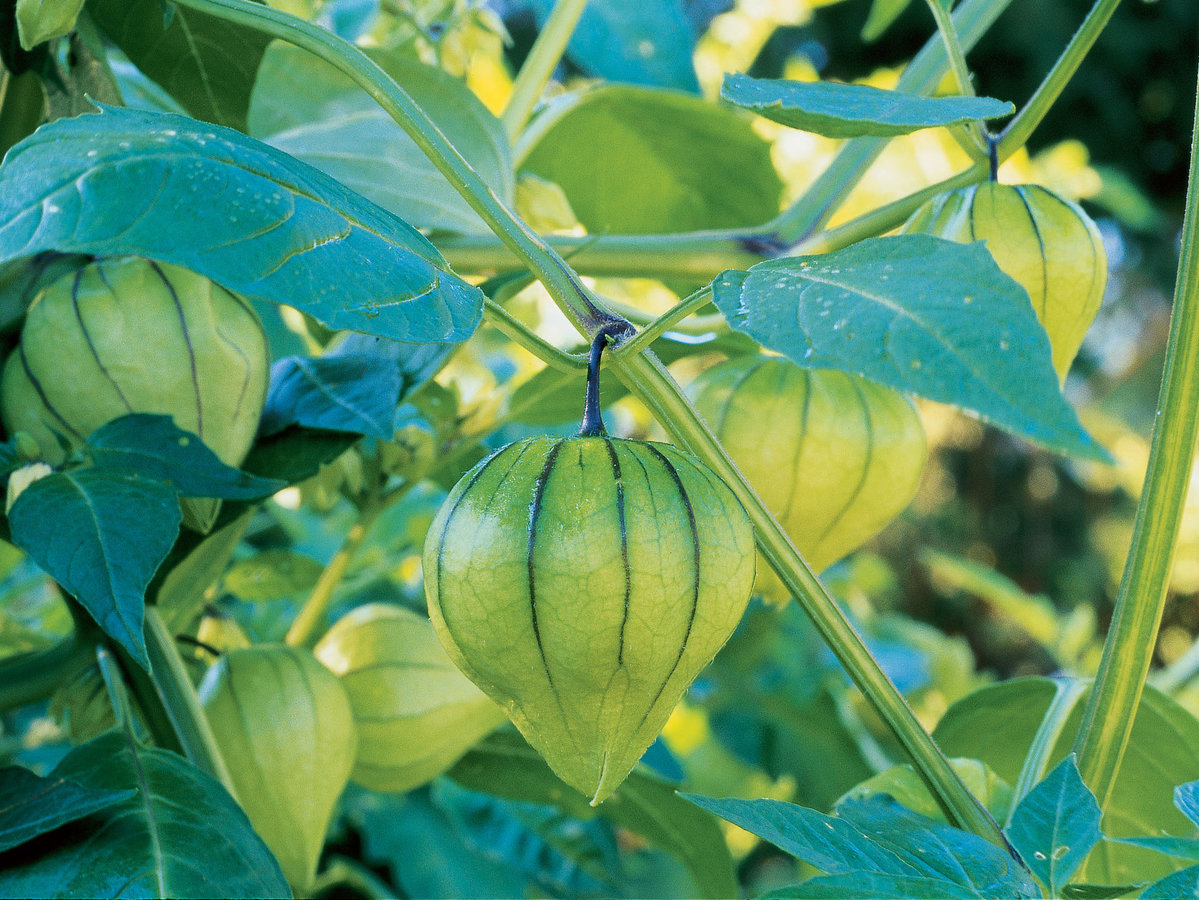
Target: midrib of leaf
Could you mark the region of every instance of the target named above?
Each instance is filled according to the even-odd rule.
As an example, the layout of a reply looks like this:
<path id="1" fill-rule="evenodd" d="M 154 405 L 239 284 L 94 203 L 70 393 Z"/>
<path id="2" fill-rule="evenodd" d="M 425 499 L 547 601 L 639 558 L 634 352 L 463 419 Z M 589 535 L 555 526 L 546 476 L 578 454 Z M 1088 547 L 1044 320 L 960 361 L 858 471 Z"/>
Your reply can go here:
<path id="1" fill-rule="evenodd" d="M 126 719 L 122 724 L 138 784 L 147 821 L 147 830 L 151 844 L 151 851 L 158 888 L 158 896 L 164 898 L 169 896 L 166 883 L 165 860 L 158 834 L 157 818 L 151 800 L 150 787 L 140 760 L 138 742 L 132 731 L 132 722 Z"/>
<path id="2" fill-rule="evenodd" d="M 102 557 L 106 579 L 108 584 L 108 593 L 113 602 L 113 611 L 128 632 L 135 640 L 140 634 L 140 625 L 135 628 L 131 622 L 125 617 L 118 592 L 114 574 L 109 559 L 109 547 L 105 539 L 105 532 L 101 525 L 100 519 L 89 495 L 70 473 L 63 473 L 68 483 L 78 492 L 84 503 L 89 514 L 102 550 Z"/>

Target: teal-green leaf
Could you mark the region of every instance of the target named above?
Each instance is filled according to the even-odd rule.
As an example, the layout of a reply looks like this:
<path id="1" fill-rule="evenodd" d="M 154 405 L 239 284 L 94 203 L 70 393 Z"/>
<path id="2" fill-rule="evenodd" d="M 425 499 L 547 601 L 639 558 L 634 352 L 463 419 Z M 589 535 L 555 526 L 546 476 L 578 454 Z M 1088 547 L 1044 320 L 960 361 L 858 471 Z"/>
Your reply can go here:
<path id="1" fill-rule="evenodd" d="M 400 373 L 396 365 L 383 357 L 357 354 L 316 357 L 291 356 L 277 361 L 272 365 L 270 385 L 260 425 L 261 434 L 271 436 L 293 425 L 370 435 L 388 441 L 393 435 L 393 419 L 401 387 Z"/>
<path id="2" fill-rule="evenodd" d="M 713 282 L 714 301 L 733 327 L 804 367 L 837 369 L 857 374 L 892 388 L 965 408 L 994 424 L 1055 451 L 1106 462 L 1109 455 L 1087 434 L 1061 393 L 1052 365 L 1049 341 L 1023 289 L 997 267 L 983 243 L 959 244 L 924 235 L 900 235 L 866 240 L 834 253 L 767 260 L 743 272 L 727 271 Z"/>
<path id="3" fill-rule="evenodd" d="M 1014 811 L 1006 834 L 1037 878 L 1047 887 L 1052 897 L 1058 895 L 1091 850 L 1103 838 L 1100 829 L 1101 810 L 1094 796 L 1081 779 L 1074 756 L 1070 754 L 1043 780 L 1026 795 Z"/>
<path id="4" fill-rule="evenodd" d="M 359 86 L 331 65 L 294 46 L 275 41 L 266 51 L 251 98 L 247 129 L 251 135 L 323 171 L 418 228 L 471 233 L 489 233 L 481 219 L 392 118 Z M 395 51 L 366 51 L 424 109 L 461 154 L 500 199 L 511 206 L 516 188 L 509 141 L 501 124 L 463 82 L 440 69 Z"/>
<path id="5" fill-rule="evenodd" d="M 53 474 L 34 482 L 19 495 L 8 513 L 13 542 L 79 601 L 107 634 L 124 646 L 136 660 L 148 668 L 143 629 L 145 589 L 176 538 L 182 516 L 176 492 L 171 486 L 128 473 L 91 468 Z"/>
<path id="6" fill-rule="evenodd" d="M 1143 694 L 1130 739 L 1102 821 L 1103 833 L 1110 837 L 1142 837 L 1148 835 L 1191 835 L 1195 826 L 1170 802 L 1176 785 L 1199 778 L 1199 720 L 1162 692 L 1148 686 Z M 968 756 L 983 760 L 1005 779 L 1015 784 L 1042 720 L 1058 690 L 1054 679 L 1025 677 L 982 688 L 953 704 L 933 731 L 938 744 L 949 756 Z M 1107 840 L 1096 846 L 1077 876 L 1087 882 L 1115 885 L 1155 878 L 1182 867 L 1181 863 L 1147 849 Z M 1077 700 L 1047 755 L 1046 768 L 1055 765 L 1071 751 L 1085 702 L 1085 693 Z"/>
<path id="7" fill-rule="evenodd" d="M 970 896 L 992 898 L 1031 898 L 1039 895 L 1031 880 L 1009 855 L 983 839 L 912 812 L 885 795 L 839 803 L 836 816 L 828 816 L 798 805 L 767 799 L 752 800 L 718 799 L 684 794 L 687 799 L 767 841 L 829 875 L 861 873 L 925 879 L 945 884 L 938 896 Z"/>
<path id="8" fill-rule="evenodd" d="M 85 0 L 16 0 L 16 19 L 21 46 L 28 51 L 42 42 L 67 34 L 74 28 L 76 20 Z"/>
<path id="9" fill-rule="evenodd" d="M 560 98 L 534 120 L 523 136 L 517 155 L 524 156 L 520 169 L 560 185 L 579 221 L 591 232 L 656 233 L 757 225 L 778 214 L 782 184 L 770 160 L 770 145 L 755 133 L 750 117 L 732 108 L 718 106 L 697 97 L 671 91 L 621 85 L 605 85 Z"/>
<path id="10" fill-rule="evenodd" d="M 121 801 L 0 856 L 0 897 L 204 898 L 291 897 L 290 890 L 276 862 L 238 806 L 219 784 L 170 751 L 143 747 L 119 731 L 110 731 L 70 751 L 51 775 L 93 790 L 125 792 Z"/>
<path id="11" fill-rule="evenodd" d="M 1199 897 L 1199 866 L 1192 866 L 1165 877 L 1147 887 L 1139 896 L 1141 900 L 1192 900 Z"/>
<path id="12" fill-rule="evenodd" d="M 795 900 L 911 900 L 916 897 L 922 900 L 977 900 L 982 896 L 974 890 L 934 878 L 856 871 L 830 876 L 817 876 L 798 884 L 774 889 L 764 894 L 760 900 L 768 898 L 791 898 Z"/>
<path id="13" fill-rule="evenodd" d="M 90 0 L 87 10 L 101 30 L 146 75 L 150 77 L 196 118 L 244 130 L 251 91 L 258 67 L 270 38 L 264 33 L 174 4 L 169 7 L 161 0 Z"/>
<path id="14" fill-rule="evenodd" d="M 104 790 L 88 788 L 62 778 L 49 778 L 40 776 L 20 766 L 7 766 L 0 769 L 0 852 L 8 850 L 68 823 L 92 814 L 131 797 L 132 790 Z"/>
<path id="15" fill-rule="evenodd" d="M 1011 103 L 990 98 L 965 96 L 927 97 L 862 85 L 823 81 L 805 82 L 753 78 L 743 74 L 726 74 L 721 90 L 722 99 L 786 126 L 832 138 L 887 137 L 900 135 L 931 127 L 960 124 L 1010 115 L 1015 109 Z"/>
<path id="16" fill-rule="evenodd" d="M 412 343 L 462 341 L 474 331 L 481 317 L 482 293 L 444 269 L 441 255 L 418 231 L 315 169 L 236 131 L 171 114 L 107 107 L 100 114 L 50 122 L 11 150 L 0 168 L 0 262 L 46 250 L 111 255 L 133 253 L 190 268 L 247 297 L 295 306 L 333 328 L 362 331 Z"/>
<path id="17" fill-rule="evenodd" d="M 739 895 L 733 864 L 722 834 L 713 817 L 700 812 L 676 795 L 673 785 L 639 770 L 634 771 L 609 799 L 592 809 L 586 796 L 561 782 L 518 734 L 501 731 L 488 736 L 471 750 L 447 773 L 455 782 L 467 788 L 511 799 L 553 805 L 575 818 L 586 819 L 598 815 L 631 830 L 684 863 L 695 882 L 696 897 L 735 897 Z"/>
<path id="18" fill-rule="evenodd" d="M 1177 808 L 1195 825 L 1199 827 L 1199 781 L 1191 781 L 1177 787 L 1174 794 L 1174 801 Z"/>
<path id="19" fill-rule="evenodd" d="M 201 497 L 244 500 L 262 499 L 287 486 L 283 481 L 258 477 L 224 464 L 198 437 L 177 427 L 169 415 L 130 414 L 107 423 L 92 433 L 87 442 L 87 452 L 94 466 L 102 469 L 139 475 L 173 486 L 182 497 Z"/>

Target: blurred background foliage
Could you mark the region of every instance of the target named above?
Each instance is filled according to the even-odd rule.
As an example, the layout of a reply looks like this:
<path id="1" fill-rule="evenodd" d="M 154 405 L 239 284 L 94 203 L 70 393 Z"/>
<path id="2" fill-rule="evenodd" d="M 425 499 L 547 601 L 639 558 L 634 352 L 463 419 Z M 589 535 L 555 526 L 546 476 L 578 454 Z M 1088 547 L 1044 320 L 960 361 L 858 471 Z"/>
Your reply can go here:
<path id="1" fill-rule="evenodd" d="M 1192 0 L 1125 0 L 1089 58 L 1024 152 L 1005 163 L 1001 180 L 1039 182 L 1084 204 L 1102 229 L 1111 265 L 1107 296 L 1064 389 L 1087 426 L 1118 460 L 1114 468 L 1063 460 L 935 403 L 920 405 L 932 449 L 918 496 L 898 521 L 823 577 L 930 729 L 950 705 L 981 685 L 1021 675 L 1092 674 L 1120 577 L 1148 452 L 1175 271 L 1199 43 Z M 741 627 L 677 712 L 646 762 L 700 795 L 785 798 L 821 809 L 901 756 L 794 603 L 778 609 L 755 600 Z M 441 778 L 432 787 L 396 798 L 353 791 L 331 845 L 329 859 L 365 861 L 352 896 L 371 892 L 363 878 L 378 877 L 407 896 L 561 895 L 678 896 L 689 890 L 676 862 L 605 819 L 573 820 L 550 807 L 495 798 Z M 900 67 L 934 30 L 923 0 L 891 4 L 900 14 L 879 36 L 865 40 L 870 0 L 593 0 L 552 92 L 599 78 L 660 86 L 714 97 L 724 72 L 804 79 L 833 78 L 893 86 Z M 534 432 L 573 430 L 575 414 L 514 414 L 516 389 L 541 368 L 532 357 L 485 327 L 414 400 L 413 420 L 455 447 L 425 479 L 376 520 L 337 590 L 331 619 L 364 602 L 385 601 L 425 610 L 418 560 L 425 530 L 446 489 L 483 448 Z M 355 500 L 389 451 L 366 441 L 307 483 L 283 492 L 248 522 L 227 570 L 208 590 L 196 641 L 216 650 L 280 638 L 357 519 Z M 492 112 L 502 110 L 516 72 L 551 4 L 546 0 L 271 0 L 273 5 L 316 20 L 366 45 L 406 50 L 464 80 Z M 1016 0 L 969 56 L 980 93 L 1020 104 L 1030 95 L 1090 6 L 1085 0 Z M 1199 486 L 1190 497 L 1153 679 L 1199 715 Z M 833 224 L 948 176 L 965 164 L 960 148 L 940 130 L 893 140 Z M 0 547 L 0 654 L 45 646 L 70 625 L 54 586 L 5 544 Z M 64 734 L 107 725 L 55 719 L 71 698 L 60 694 L 47 708 L 6 715 L 0 751 L 29 764 L 51 759 Z M 832 160 L 838 142 L 760 122 L 788 203 Z M 732 826 L 725 826 L 747 894 L 795 880 L 794 862 Z M 583 232 L 558 186 L 524 172 L 515 190 L 518 209 L 543 231 Z M 678 300 L 672 286 L 647 279 L 602 279 L 596 287 L 617 302 L 655 314 Z M 576 338 L 534 286 L 510 301 L 509 308 L 564 345 Z M 625 398 L 610 413 L 611 431 L 656 436 L 647 412 Z M 285 316 L 272 338 L 280 347 L 302 330 L 303 346 L 318 347 L 328 336 Z M 720 356 L 711 354 L 674 365 L 681 380 Z M 62 692 L 96 692 L 96 673 L 85 672 Z M 197 646 L 193 660 L 198 673 L 212 656 Z M 620 32 L 632 20 L 644 33 Z"/>

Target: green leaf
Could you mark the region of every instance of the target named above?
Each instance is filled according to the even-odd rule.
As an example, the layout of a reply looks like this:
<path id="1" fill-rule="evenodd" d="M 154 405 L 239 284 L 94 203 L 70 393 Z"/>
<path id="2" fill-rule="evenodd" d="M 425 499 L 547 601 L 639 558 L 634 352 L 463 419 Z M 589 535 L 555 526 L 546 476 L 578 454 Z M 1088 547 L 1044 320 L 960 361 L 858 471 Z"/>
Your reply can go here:
<path id="1" fill-rule="evenodd" d="M 224 575 L 223 588 L 241 599 L 249 601 L 270 601 L 312 589 L 325 567 L 315 559 L 285 548 L 273 548 L 262 551 L 247 559 L 237 562 Z"/>
<path id="2" fill-rule="evenodd" d="M 270 38 L 263 33 L 173 4 L 169 8 L 160 0 L 89 0 L 88 11 L 101 30 L 144 73 L 160 85 L 195 118 L 244 130 L 255 75 Z"/>
<path id="3" fill-rule="evenodd" d="M 586 796 L 562 783 L 518 734 L 498 731 L 479 743 L 447 773 L 454 781 L 467 788 L 507 798 L 557 806 L 567 814 L 584 820 L 597 814 L 636 833 L 684 863 L 695 882 L 696 897 L 733 897 L 739 895 L 734 869 L 722 834 L 712 817 L 700 813 L 675 794 L 672 784 L 635 770 L 608 800 L 592 809 Z"/>
<path id="4" fill-rule="evenodd" d="M 260 424 L 261 434 L 268 436 L 294 425 L 374 436 L 384 440 L 391 439 L 393 432 L 392 423 L 401 387 L 400 373 L 395 365 L 383 358 L 363 355 L 342 355 L 318 358 L 294 356 L 279 360 L 272 366 L 269 390 Z"/>
<path id="5" fill-rule="evenodd" d="M 232 518 L 229 522 L 205 535 L 189 530 L 183 533 L 160 570 L 167 570 L 155 593 L 157 606 L 172 633 L 178 633 L 187 630 L 201 613 L 206 602 L 207 590 L 224 572 L 254 515 L 254 509 L 249 509 Z"/>
<path id="6" fill-rule="evenodd" d="M 242 465 L 244 470 L 260 476 L 280 479 L 290 484 L 296 484 L 317 474 L 322 466 L 338 457 L 360 439 L 359 435 L 327 430 L 292 426 L 276 434 L 257 440 Z"/>
<path id="7" fill-rule="evenodd" d="M 0 856 L 0 895 L 11 897 L 73 896 L 147 898 L 250 897 L 291 897 L 290 891 L 276 863 L 234 800 L 217 783 L 172 752 L 140 746 L 123 732 L 111 731 L 71 751 L 51 774 L 93 790 L 124 792 L 124 800 Z"/>
<path id="8" fill-rule="evenodd" d="M 861 39 L 866 42 L 873 42 L 885 32 L 904 11 L 909 4 L 910 0 L 873 0 L 870 11 L 861 31 Z"/>
<path id="9" fill-rule="evenodd" d="M 170 114 L 106 107 L 101 113 L 51 122 L 12 149 L 0 167 L 0 262 L 45 250 L 109 255 L 134 253 L 188 267 L 247 297 L 296 306 L 333 328 L 357 330 L 410 342 L 460 342 L 473 332 L 481 318 L 482 292 L 439 267 L 445 264 L 436 249 L 415 229 L 312 168 L 232 130 Z"/>
<path id="10" fill-rule="evenodd" d="M 897 764 L 858 784 L 836 802 L 863 799 L 876 794 L 887 794 L 905 807 L 931 819 L 946 821 L 943 813 L 922 778 L 910 764 Z M 1011 786 L 980 761 L 953 757 L 949 762 L 971 791 L 997 820 L 1003 821 L 1009 812 L 1013 795 Z"/>
<path id="11" fill-rule="evenodd" d="M 362 88 L 331 65 L 292 45 L 276 42 L 269 47 L 261 65 L 250 103 L 248 130 L 251 135 L 315 167 L 418 228 L 471 233 L 491 233 L 476 213 L 392 118 Z M 515 176 L 507 137 L 500 123 L 461 80 L 399 52 L 367 51 L 368 55 L 408 92 L 500 199 L 510 206 L 514 200 Z"/>
<path id="12" fill-rule="evenodd" d="M 865 873 L 926 879 L 944 883 L 943 896 L 969 896 L 1007 898 L 1040 896 L 1036 888 L 1010 856 L 984 839 L 918 815 L 885 796 L 847 801 L 838 807 L 838 816 L 828 816 L 798 805 L 767 799 L 754 800 L 720 799 L 683 795 L 694 803 L 755 834 L 827 874 Z"/>
<path id="13" fill-rule="evenodd" d="M 786 126 L 832 138 L 887 137 L 911 133 L 925 128 L 960 124 L 1010 115 L 1014 110 L 1013 104 L 991 98 L 965 96 L 927 97 L 862 85 L 824 81 L 804 82 L 754 78 L 739 73 L 725 75 L 721 90 L 722 99 Z"/>
<path id="14" fill-rule="evenodd" d="M 695 31 L 682 0 L 658 0 L 648 3 L 637 0 L 589 0 L 568 45 L 568 57 L 588 74 L 608 81 L 675 89 L 698 94 L 699 87 L 693 61 L 696 38 Z M 553 6 L 553 0 L 532 0 L 539 27 L 543 26 Z"/>
<path id="15" fill-rule="evenodd" d="M 91 468 L 53 474 L 32 483 L 17 498 L 8 515 L 14 543 L 79 601 L 108 635 L 124 646 L 137 661 L 148 669 L 143 629 L 144 598 L 149 582 L 170 549 L 178 533 L 181 515 L 177 494 L 170 486 L 131 474 Z"/>
<path id="16" fill-rule="evenodd" d="M 1191 835 L 1195 825 L 1171 805 L 1174 786 L 1199 777 L 1199 721 L 1162 692 L 1147 686 L 1141 700 L 1130 739 L 1101 824 L 1108 838 L 1171 834 Z M 1015 784 L 1046 712 L 1058 691 L 1052 679 L 1025 677 L 982 688 L 952 705 L 937 725 L 933 737 L 948 755 L 980 758 L 1004 778 Z M 1115 885 L 1159 877 L 1181 866 L 1147 849 L 1107 840 L 1094 849 L 1079 873 L 1080 880 Z M 1042 737 L 1049 742 L 1045 763 L 1047 769 L 1068 755 L 1081 718 L 1084 700 L 1077 700 L 1059 732 Z"/>
<path id="17" fill-rule="evenodd" d="M 1174 873 L 1148 886 L 1139 896 L 1141 900 L 1188 900 L 1188 898 L 1199 898 L 1199 866 L 1193 866 Z"/>
<path id="18" fill-rule="evenodd" d="M 100 811 L 132 796 L 133 790 L 102 790 L 85 787 L 62 778 L 44 778 L 20 766 L 7 766 L 0 769 L 0 852 L 8 850 L 68 823 Z"/>
<path id="19" fill-rule="evenodd" d="M 1048 887 L 1050 895 L 1057 896 L 1091 850 L 1103 838 L 1100 829 L 1101 810 L 1094 796 L 1081 779 L 1074 755 L 1070 754 L 1042 781 L 1027 794 L 1014 811 L 1006 834 L 1037 878 Z"/>
<path id="20" fill-rule="evenodd" d="M 757 225 L 778 214 L 782 184 L 770 160 L 770 145 L 756 134 L 749 116 L 689 95 L 632 86 L 606 85 L 560 98 L 534 120 L 521 139 L 528 149 L 520 168 L 561 186 L 579 220 L 589 232 L 656 233 Z"/>
<path id="21" fill-rule="evenodd" d="M 803 900 L 910 900 L 915 897 L 924 900 L 975 900 L 982 895 L 971 889 L 949 883 L 941 879 L 856 871 L 830 876 L 817 876 L 799 884 L 774 889 L 763 895 L 763 898 L 799 898 Z"/>
<path id="22" fill-rule="evenodd" d="M 285 487 L 287 483 L 274 479 L 264 479 L 226 465 L 195 435 L 177 427 L 169 415 L 131 414 L 113 420 L 96 430 L 87 440 L 87 453 L 97 469 L 138 475 L 172 486 L 181 496 L 249 500 L 262 499 Z"/>
<path id="23" fill-rule="evenodd" d="M 28 50 L 45 41 L 67 34 L 74 28 L 77 17 L 84 4 L 84 0 L 16 0 L 16 19 L 21 46 Z"/>
<path id="24" fill-rule="evenodd" d="M 990 422 L 1055 451 L 1100 461 L 1111 461 L 1107 453 L 1082 428 L 1075 413 L 1062 396 L 1052 364 L 1049 342 L 1023 289 L 999 269 L 982 242 L 965 245 L 923 235 L 901 235 L 865 240 L 834 253 L 767 260 L 743 272 L 727 271 L 714 281 L 714 301 L 733 327 L 804 367 L 837 369 L 858 374 L 892 388 L 963 407 Z"/>

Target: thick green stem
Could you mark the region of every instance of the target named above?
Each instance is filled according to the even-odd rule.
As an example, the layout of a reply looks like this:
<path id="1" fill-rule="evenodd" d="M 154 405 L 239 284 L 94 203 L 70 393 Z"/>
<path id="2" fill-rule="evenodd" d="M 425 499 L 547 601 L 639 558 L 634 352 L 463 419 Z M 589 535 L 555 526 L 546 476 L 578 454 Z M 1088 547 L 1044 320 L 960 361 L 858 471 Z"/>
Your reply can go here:
<path id="1" fill-rule="evenodd" d="M 232 796 L 237 797 L 231 776 L 179 652 L 173 635 L 154 606 L 147 606 L 145 613 L 145 631 L 147 651 L 151 664 L 151 675 L 159 698 L 170 720 L 181 747 L 192 764 L 221 783 Z"/>
<path id="2" fill-rule="evenodd" d="M 540 96 L 562 56 L 584 10 L 587 0 L 557 0 L 550 15 L 541 30 L 514 83 L 512 93 L 500 118 L 510 138 L 514 139 L 524 128 Z"/>
<path id="3" fill-rule="evenodd" d="M 550 236 L 546 241 L 569 261 L 575 271 L 592 276 L 674 278 L 707 281 L 725 269 L 744 269 L 763 259 L 773 247 L 768 240 L 770 228 L 738 229 L 739 230 L 647 235 L 602 235 L 579 237 Z M 527 264 L 494 236 L 462 236 L 436 238 L 437 247 L 455 270 L 466 272 L 492 272 L 525 268 Z"/>
<path id="4" fill-rule="evenodd" d="M 1084 21 L 1054 65 L 1031 97 L 1001 134 L 998 148 L 1000 160 L 1005 159 L 1025 144 L 1035 129 L 1040 123 L 1070 80 L 1112 16 L 1120 0 L 1096 0 Z"/>
<path id="5" fill-rule="evenodd" d="M 980 802 L 975 798 L 919 722 L 909 705 L 875 660 L 847 618 L 799 554 L 791 540 L 730 459 L 663 366 L 650 353 L 624 354 L 618 349 L 610 355 L 610 364 L 624 382 L 655 414 L 680 444 L 694 453 L 731 487 L 751 517 L 760 550 L 804 609 L 834 654 L 912 759 L 951 822 L 1007 848 L 998 826 Z"/>
<path id="6" fill-rule="evenodd" d="M 1145 483 L 1138 508 L 1130 551 L 1099 669 L 1074 745 L 1081 774 L 1103 807 L 1109 800 L 1131 729 L 1155 648 L 1199 433 L 1199 267 L 1199 105 L 1197 101 L 1181 250 L 1165 364 Z"/>
<path id="7" fill-rule="evenodd" d="M 575 372 L 585 367 L 586 361 L 582 358 L 566 352 L 544 340 L 518 319 L 493 300 L 485 299 L 484 310 L 485 316 L 492 325 L 516 343 L 528 350 L 550 366 L 566 372 Z"/>
<path id="8" fill-rule="evenodd" d="M 949 63 L 950 70 L 954 75 L 959 93 L 965 96 L 975 96 L 975 89 L 949 8 L 949 4 L 938 0 L 926 0 L 943 42 Z M 985 154 L 987 146 L 985 131 L 980 123 L 974 122 L 965 130 L 970 139 L 962 146 L 976 158 L 981 158 L 980 154 Z"/>
<path id="9" fill-rule="evenodd" d="M 652 321 L 622 345 L 621 349 L 624 354 L 633 354 L 647 348 L 665 332 L 695 311 L 711 301 L 712 293 L 712 285 L 707 285 L 682 300 L 670 310 Z"/>
<path id="10" fill-rule="evenodd" d="M 346 74 L 387 112 L 466 200 L 504 244 L 527 263 L 578 329 L 588 334 L 614 318 L 599 306 L 563 258 L 503 204 L 414 100 L 376 64 L 352 44 L 326 30 L 288 14 L 244 0 L 174 0 L 178 5 L 212 15 L 279 38 L 309 51 Z"/>

